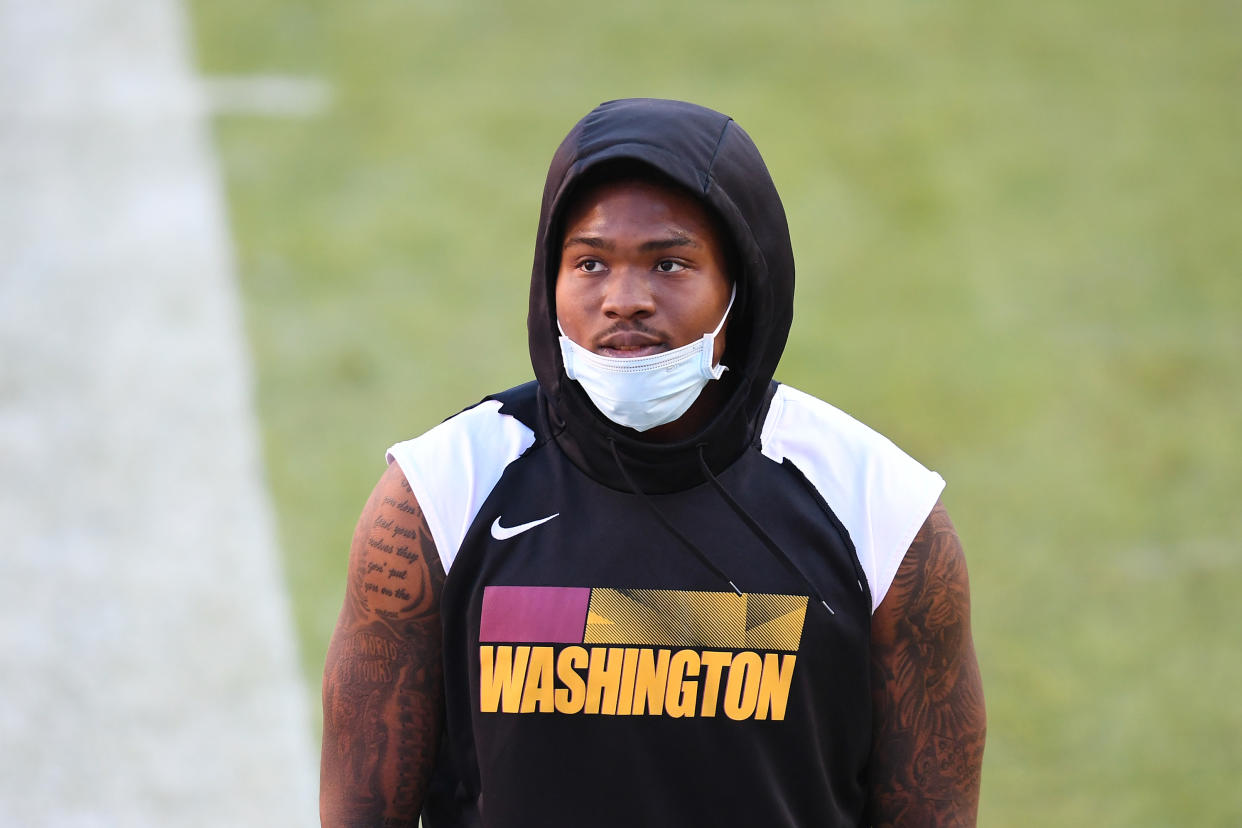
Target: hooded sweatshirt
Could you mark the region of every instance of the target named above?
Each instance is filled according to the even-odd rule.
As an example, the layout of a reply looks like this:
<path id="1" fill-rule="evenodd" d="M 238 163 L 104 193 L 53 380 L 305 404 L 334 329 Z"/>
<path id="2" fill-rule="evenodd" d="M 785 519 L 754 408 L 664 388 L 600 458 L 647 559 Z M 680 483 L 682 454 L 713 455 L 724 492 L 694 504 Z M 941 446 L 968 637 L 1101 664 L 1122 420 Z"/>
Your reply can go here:
<path id="1" fill-rule="evenodd" d="M 871 617 L 944 483 L 881 436 L 826 403 L 772 380 L 792 322 L 794 269 L 785 211 L 754 143 L 736 123 L 721 113 L 683 102 L 641 99 L 605 102 L 576 125 L 554 155 L 544 192 L 531 283 L 527 334 L 536 381 L 491 396 L 423 435 L 391 447 L 423 510 L 447 574 L 441 602 L 446 706 L 442 754 L 422 816 L 428 828 L 451 826 L 858 826 L 865 806 L 871 731 L 868 646 Z M 605 418 L 563 370 L 554 297 L 564 214 L 576 188 L 618 162 L 641 165 L 700 198 L 726 234 L 737 295 L 726 340 L 727 396 L 697 434 L 676 443 L 653 443 Z"/>

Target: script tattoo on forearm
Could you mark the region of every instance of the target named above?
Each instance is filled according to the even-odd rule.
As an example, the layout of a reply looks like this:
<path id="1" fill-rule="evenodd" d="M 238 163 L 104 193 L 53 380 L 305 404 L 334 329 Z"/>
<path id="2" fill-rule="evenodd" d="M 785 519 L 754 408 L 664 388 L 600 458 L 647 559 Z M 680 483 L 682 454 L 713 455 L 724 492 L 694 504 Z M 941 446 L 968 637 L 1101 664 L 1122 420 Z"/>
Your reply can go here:
<path id="1" fill-rule="evenodd" d="M 871 782 L 871 819 L 873 825 L 970 826 L 975 824 L 986 727 L 982 687 L 970 631 L 969 586 L 960 542 L 944 508 L 938 504 L 917 536 L 884 601 L 901 610 L 873 625 L 872 674 L 875 721 Z"/>
<path id="2" fill-rule="evenodd" d="M 364 511 L 356 530 L 345 602 L 330 648 L 324 683 L 324 735 L 323 758 L 325 825 L 417 826 L 425 785 L 436 755 L 442 709 L 439 597 L 445 576 L 425 518 L 404 478 L 400 479 L 400 497 L 396 486 L 379 487 Z"/>

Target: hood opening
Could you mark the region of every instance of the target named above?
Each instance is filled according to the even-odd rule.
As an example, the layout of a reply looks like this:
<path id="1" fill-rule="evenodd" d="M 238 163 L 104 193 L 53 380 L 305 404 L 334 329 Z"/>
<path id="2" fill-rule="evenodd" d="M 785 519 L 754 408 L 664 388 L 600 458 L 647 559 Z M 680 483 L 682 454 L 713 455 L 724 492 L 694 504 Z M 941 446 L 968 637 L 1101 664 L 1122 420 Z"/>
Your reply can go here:
<path id="1" fill-rule="evenodd" d="M 585 472 L 611 488 L 628 489 L 613 460 L 613 446 L 644 491 L 658 493 L 681 490 L 705 481 L 696 446 L 704 443 L 707 468 L 719 472 L 735 461 L 753 440 L 792 318 L 794 267 L 784 210 L 766 167 L 749 136 L 727 116 L 693 104 L 651 99 L 633 99 L 603 103 L 576 124 L 554 155 L 545 186 L 532 273 L 528 329 L 531 358 L 560 448 Z M 563 218 L 572 200 L 588 186 L 606 178 L 626 175 L 653 177 L 689 192 L 719 224 L 721 241 L 728 248 L 729 274 L 737 286 L 737 299 L 726 338 L 724 403 L 697 433 L 676 443 L 655 443 L 602 417 L 577 384 L 564 376 L 555 315 L 555 279 L 559 268 Z"/>

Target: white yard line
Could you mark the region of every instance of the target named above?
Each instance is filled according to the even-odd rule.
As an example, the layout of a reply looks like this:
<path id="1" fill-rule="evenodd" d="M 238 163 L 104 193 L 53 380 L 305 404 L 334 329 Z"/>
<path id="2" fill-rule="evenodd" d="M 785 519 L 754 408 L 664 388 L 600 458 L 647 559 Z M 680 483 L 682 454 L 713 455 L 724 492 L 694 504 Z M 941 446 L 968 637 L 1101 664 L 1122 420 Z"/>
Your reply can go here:
<path id="1" fill-rule="evenodd" d="M 201 83 L 209 111 L 215 114 L 233 114 L 290 117 L 307 117 L 321 114 L 332 104 L 332 87 L 318 79 L 281 75 L 251 75 L 247 76 L 215 76 L 203 79 Z"/>
<path id="2" fill-rule="evenodd" d="M 208 136 L 204 101 L 191 69 L 180 0 L 0 0 L 0 826 L 302 826 L 316 824 L 314 759 L 307 694 L 299 680 L 294 641 L 256 437 L 251 391 L 221 187 Z"/>

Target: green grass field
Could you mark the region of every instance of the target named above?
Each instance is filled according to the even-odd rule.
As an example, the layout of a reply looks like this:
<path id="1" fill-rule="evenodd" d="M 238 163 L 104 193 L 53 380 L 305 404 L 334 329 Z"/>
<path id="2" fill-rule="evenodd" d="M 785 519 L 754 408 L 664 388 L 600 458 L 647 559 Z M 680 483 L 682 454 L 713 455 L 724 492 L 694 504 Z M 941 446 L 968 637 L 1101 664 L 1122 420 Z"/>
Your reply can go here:
<path id="1" fill-rule="evenodd" d="M 981 825 L 1201 826 L 1242 824 L 1242 507 L 1242 94 L 1242 6 L 1228 0 L 983 3 L 639 2 L 598 7 L 551 3 L 196 1 L 191 7 L 202 74 L 290 73 L 328 81 L 336 94 L 332 108 L 313 118 L 223 117 L 216 122 L 253 346 L 267 462 L 312 693 L 340 601 L 351 528 L 393 442 L 416 434 L 486 393 L 529 379 L 524 327 L 526 288 L 543 176 L 554 147 L 574 121 L 600 100 L 635 95 L 688 98 L 732 114 L 756 139 L 784 196 L 799 263 L 798 312 L 779 378 L 825 398 L 879 429 L 950 480 L 945 500 L 967 545 L 990 720 Z"/>

